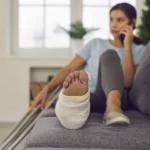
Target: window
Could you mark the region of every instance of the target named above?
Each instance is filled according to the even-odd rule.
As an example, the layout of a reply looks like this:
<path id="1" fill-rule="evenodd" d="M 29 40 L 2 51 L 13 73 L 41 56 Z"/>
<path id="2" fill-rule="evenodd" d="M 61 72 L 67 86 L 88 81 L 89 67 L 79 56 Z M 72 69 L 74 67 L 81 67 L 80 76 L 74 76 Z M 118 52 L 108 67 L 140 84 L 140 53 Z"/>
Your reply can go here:
<path id="1" fill-rule="evenodd" d="M 73 22 L 77 20 L 82 20 L 85 26 L 90 28 L 93 27 L 99 28 L 99 30 L 92 33 L 85 37 L 85 41 L 89 41 L 91 38 L 95 38 L 97 37 L 106 39 L 110 37 L 109 30 L 109 11 L 111 7 L 117 3 L 122 2 L 126 2 L 130 3 L 135 6 L 136 4 L 136 0 L 104 0 L 106 1 L 98 0 L 14 0 L 14 20 L 13 18 L 14 24 L 13 33 L 14 41 L 13 45 L 14 49 L 14 53 L 18 54 L 22 54 L 24 55 L 28 53 L 29 55 L 32 53 L 37 55 L 38 52 L 40 55 L 46 52 L 46 54 L 51 53 L 53 57 L 54 52 L 56 56 L 63 56 L 60 54 L 68 55 L 70 50 L 70 39 L 68 35 L 64 33 L 59 33 L 55 31 L 58 25 L 62 26 L 69 29 L 69 25 Z"/>
<path id="2" fill-rule="evenodd" d="M 68 29 L 70 22 L 70 0 L 20 0 L 19 3 L 19 47 L 22 48 L 44 48 L 42 47 L 48 48 L 69 47 L 69 40 L 68 36 L 62 33 L 55 33 L 55 28 L 59 25 L 63 26 Z"/>

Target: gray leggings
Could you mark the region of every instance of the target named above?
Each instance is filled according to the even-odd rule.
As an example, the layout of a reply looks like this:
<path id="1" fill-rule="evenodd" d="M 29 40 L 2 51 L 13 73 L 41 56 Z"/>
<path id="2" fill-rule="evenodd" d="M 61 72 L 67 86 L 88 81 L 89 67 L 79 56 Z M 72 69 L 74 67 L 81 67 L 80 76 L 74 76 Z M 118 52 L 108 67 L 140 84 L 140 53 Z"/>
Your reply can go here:
<path id="1" fill-rule="evenodd" d="M 109 92 L 113 90 L 117 90 L 121 93 L 122 97 L 121 102 L 121 106 L 123 110 L 127 109 L 128 107 L 127 98 L 128 100 L 128 91 L 131 89 L 125 89 L 124 86 L 123 72 L 119 56 L 115 50 L 107 50 L 101 55 L 99 63 L 98 78 L 97 86 L 96 89 L 95 93 L 91 93 L 91 99 L 90 97 L 91 105 L 91 112 L 101 112 L 101 113 L 105 112 L 106 106 L 106 97 Z"/>

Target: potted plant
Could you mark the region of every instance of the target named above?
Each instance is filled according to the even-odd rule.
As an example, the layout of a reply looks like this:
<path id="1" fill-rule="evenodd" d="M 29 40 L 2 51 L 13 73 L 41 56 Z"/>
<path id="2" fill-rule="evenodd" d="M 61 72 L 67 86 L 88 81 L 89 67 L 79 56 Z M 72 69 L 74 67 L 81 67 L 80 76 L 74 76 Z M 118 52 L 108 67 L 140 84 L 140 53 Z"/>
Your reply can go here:
<path id="1" fill-rule="evenodd" d="M 59 31 L 61 32 L 65 32 L 71 39 L 71 45 L 73 50 L 75 51 L 80 49 L 83 45 L 83 37 L 88 34 L 99 29 L 100 28 L 88 28 L 84 27 L 83 23 L 81 21 L 77 21 L 75 22 L 70 25 L 70 29 L 67 29 L 61 26 L 58 26 Z"/>

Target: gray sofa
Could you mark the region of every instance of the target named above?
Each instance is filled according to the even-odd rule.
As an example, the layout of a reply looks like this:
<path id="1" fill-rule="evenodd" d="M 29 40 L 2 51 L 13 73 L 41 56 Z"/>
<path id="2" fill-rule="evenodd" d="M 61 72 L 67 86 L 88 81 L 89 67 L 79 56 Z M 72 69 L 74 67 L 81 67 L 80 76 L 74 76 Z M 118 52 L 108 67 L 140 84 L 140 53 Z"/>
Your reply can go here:
<path id="1" fill-rule="evenodd" d="M 50 108 L 50 109 L 44 111 L 41 118 L 37 121 L 33 129 L 29 135 L 26 142 L 25 146 L 25 150 L 101 150 L 105 149 L 114 150 L 125 150 L 123 149 L 130 150 L 150 150 L 150 94 L 149 90 L 150 86 L 150 42 L 149 42 L 142 57 L 141 61 L 138 68 L 136 72 L 135 79 L 131 90 L 129 96 L 126 97 L 131 103 L 128 102 L 122 105 L 125 106 L 132 103 L 132 108 L 130 104 L 130 109 L 124 112 L 130 118 L 131 124 L 130 126 L 107 126 L 102 123 L 103 119 L 103 114 L 95 113 L 91 113 L 85 125 L 81 129 L 75 130 L 68 130 L 61 126 L 60 122 L 58 120 L 55 115 L 54 109 Z"/>
<path id="2" fill-rule="evenodd" d="M 107 126 L 102 123 L 103 118 L 103 114 L 95 113 L 91 113 L 85 125 L 81 129 L 75 130 L 70 130 L 63 128 L 55 115 L 54 108 L 49 109 L 44 111 L 41 118 L 37 121 L 34 127 L 28 136 L 26 142 L 24 150 L 101 150 L 105 149 L 118 150 L 128 149 L 128 150 L 132 149 L 139 150 L 150 150 L 150 117 L 141 113 L 134 109 L 128 110 L 124 112 L 131 120 L 131 126 Z"/>

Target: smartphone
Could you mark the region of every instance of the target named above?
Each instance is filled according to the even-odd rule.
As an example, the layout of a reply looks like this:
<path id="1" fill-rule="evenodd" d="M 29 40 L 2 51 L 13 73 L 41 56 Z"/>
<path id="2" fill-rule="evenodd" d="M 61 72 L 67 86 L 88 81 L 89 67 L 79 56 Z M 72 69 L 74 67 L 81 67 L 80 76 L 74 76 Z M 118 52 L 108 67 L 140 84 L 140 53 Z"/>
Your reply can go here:
<path id="1" fill-rule="evenodd" d="M 124 44 L 124 40 L 125 36 L 124 34 L 120 34 L 119 38 L 122 43 L 123 44 Z M 135 26 L 133 21 L 129 21 L 128 25 L 132 25 L 133 23 L 133 27 L 135 30 Z"/>

